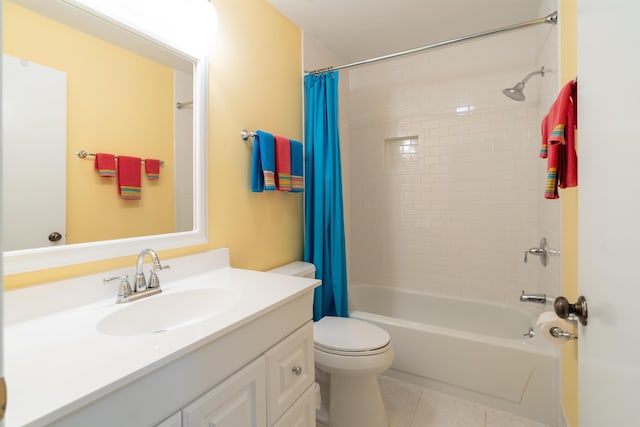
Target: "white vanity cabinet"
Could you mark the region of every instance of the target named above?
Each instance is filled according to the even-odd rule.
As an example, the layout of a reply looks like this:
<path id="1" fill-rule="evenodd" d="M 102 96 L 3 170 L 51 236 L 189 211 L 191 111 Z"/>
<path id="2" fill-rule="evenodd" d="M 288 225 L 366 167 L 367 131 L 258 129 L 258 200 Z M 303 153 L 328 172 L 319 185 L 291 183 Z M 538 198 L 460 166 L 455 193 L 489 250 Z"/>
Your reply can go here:
<path id="1" fill-rule="evenodd" d="M 314 365 L 313 354 L 313 332 L 312 321 L 307 323 L 269 349 L 265 353 L 195 400 L 178 413 L 161 423 L 156 427 L 199 427 L 205 425 L 219 427 L 315 427 Z"/>
<path id="2" fill-rule="evenodd" d="M 112 302 L 118 287 L 108 289 L 109 299 L 97 291 L 67 307 L 67 300 L 84 293 L 88 282 L 102 292 L 101 278 L 126 274 L 126 268 L 14 292 L 6 297 L 9 301 L 8 326 L 4 328 L 6 345 L 5 366 L 11 397 L 5 420 L 5 427 L 149 427 L 216 426 L 251 427 L 315 426 L 314 418 L 305 414 L 313 407 L 313 383 L 314 379 L 312 311 L 314 288 L 319 284 L 317 280 L 237 269 L 228 266 L 228 250 L 217 250 L 169 260 L 174 276 L 165 274 L 162 294 L 124 306 Z M 103 320 L 123 310 L 141 310 L 148 306 L 165 307 L 164 297 L 175 301 L 171 294 L 194 295 L 193 291 L 223 288 L 239 297 L 229 303 L 209 301 L 212 312 L 210 316 L 164 330 L 160 333 L 108 334 L 97 327 Z M 34 311 L 33 301 L 47 301 L 48 306 Z M 165 321 L 165 311 L 145 317 Z"/>

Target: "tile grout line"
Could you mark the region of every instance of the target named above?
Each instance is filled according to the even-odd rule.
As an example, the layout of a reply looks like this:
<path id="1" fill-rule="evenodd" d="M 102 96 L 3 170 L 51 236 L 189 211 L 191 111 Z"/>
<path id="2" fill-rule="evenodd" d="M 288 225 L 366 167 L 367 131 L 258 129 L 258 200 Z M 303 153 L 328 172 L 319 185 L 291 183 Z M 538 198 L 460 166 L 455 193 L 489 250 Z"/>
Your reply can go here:
<path id="1" fill-rule="evenodd" d="M 416 413 L 421 401 L 424 390 L 420 389 L 417 402 L 413 410 L 413 414 L 411 416 L 410 422 L 408 427 L 413 427 L 413 424 L 415 420 Z"/>

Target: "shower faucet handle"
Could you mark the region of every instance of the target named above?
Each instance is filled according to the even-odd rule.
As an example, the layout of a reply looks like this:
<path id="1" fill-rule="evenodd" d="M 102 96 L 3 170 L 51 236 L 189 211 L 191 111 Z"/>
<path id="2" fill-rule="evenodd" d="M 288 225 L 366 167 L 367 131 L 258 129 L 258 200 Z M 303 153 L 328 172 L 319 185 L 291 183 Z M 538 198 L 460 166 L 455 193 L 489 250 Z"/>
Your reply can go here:
<path id="1" fill-rule="evenodd" d="M 527 263 L 528 259 L 528 254 L 534 255 L 539 257 L 542 265 L 546 267 L 548 263 L 549 256 L 560 256 L 560 250 L 550 248 L 545 237 L 540 239 L 540 243 L 538 247 L 533 247 L 525 251 L 524 262 Z"/>
<path id="2" fill-rule="evenodd" d="M 540 257 L 540 261 L 543 266 L 547 266 L 548 262 L 548 255 L 550 255 L 550 251 L 547 242 L 546 238 L 542 237 L 540 241 L 539 247 L 533 247 L 525 251 L 524 263 L 527 263 L 528 254 L 534 255 Z"/>
<path id="3" fill-rule="evenodd" d="M 524 259 L 525 265 L 527 262 L 527 257 L 529 254 L 538 256 L 545 255 L 540 253 L 540 248 L 532 248 L 525 251 L 524 252 Z"/>
<path id="4" fill-rule="evenodd" d="M 542 261 L 543 265 L 546 265 L 546 262 L 547 250 L 544 248 L 533 247 L 525 251 L 525 253 L 524 262 L 527 263 L 527 258 L 528 254 L 530 254 L 538 256 L 543 257 L 544 260 Z"/>

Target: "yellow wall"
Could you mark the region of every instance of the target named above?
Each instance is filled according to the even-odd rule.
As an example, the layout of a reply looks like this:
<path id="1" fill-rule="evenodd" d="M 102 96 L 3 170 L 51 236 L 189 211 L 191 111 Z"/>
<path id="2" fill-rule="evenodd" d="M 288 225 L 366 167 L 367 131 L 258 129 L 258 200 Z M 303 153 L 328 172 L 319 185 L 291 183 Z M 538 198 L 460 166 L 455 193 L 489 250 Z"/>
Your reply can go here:
<path id="1" fill-rule="evenodd" d="M 264 0 L 212 0 L 220 19 L 216 45 L 210 56 L 209 86 L 209 240 L 208 244 L 162 252 L 160 256 L 164 258 L 189 254 L 222 247 L 230 248 L 232 266 L 262 270 L 301 258 L 303 241 L 302 208 L 302 193 L 250 193 L 251 142 L 242 142 L 239 136 L 240 129 L 262 129 L 301 140 L 302 136 L 302 55 L 300 30 Z M 121 258 L 4 277 L 6 289 L 133 265 L 135 256 Z"/>
<path id="2" fill-rule="evenodd" d="M 576 301 L 578 294 L 578 237 L 577 188 L 568 188 L 561 191 L 562 213 L 562 243 L 563 295 L 571 301 Z M 559 2 L 560 34 L 560 73 L 562 85 L 578 76 L 577 67 L 577 0 L 563 0 Z M 570 427 L 578 427 L 578 415 L 577 342 L 571 341 L 563 345 L 562 364 L 562 395 L 563 405 Z"/>
<path id="3" fill-rule="evenodd" d="M 34 13 L 6 0 L 3 4 L 3 52 L 67 73 L 67 243 L 77 243 L 173 232 L 175 228 L 173 166 L 173 69 L 159 64 Z M 100 178 L 94 170 L 92 158 L 81 160 L 74 155 L 79 150 L 164 159 L 166 164 L 161 170 L 161 180 L 151 182 L 142 178 L 142 199 L 138 201 L 125 201 L 118 196 L 116 178 Z"/>
<path id="4" fill-rule="evenodd" d="M 211 112 L 210 133 L 210 211 L 209 222 L 211 229 L 210 240 L 213 247 L 230 247 L 233 266 L 264 269 L 301 258 L 303 241 L 302 207 L 303 193 L 249 192 L 252 142 L 243 142 L 238 136 L 241 129 L 262 129 L 302 141 L 302 35 L 299 29 L 264 0 L 212 0 L 219 16 L 219 30 L 215 53 L 210 63 L 211 82 L 209 95 Z"/>

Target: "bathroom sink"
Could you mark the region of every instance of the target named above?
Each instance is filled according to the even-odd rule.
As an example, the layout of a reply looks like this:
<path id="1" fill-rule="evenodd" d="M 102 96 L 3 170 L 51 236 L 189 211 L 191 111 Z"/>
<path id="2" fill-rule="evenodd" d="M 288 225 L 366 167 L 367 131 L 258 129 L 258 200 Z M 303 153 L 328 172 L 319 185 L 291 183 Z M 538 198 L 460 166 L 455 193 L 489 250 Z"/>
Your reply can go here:
<path id="1" fill-rule="evenodd" d="M 129 336 L 153 334 L 173 330 L 204 321 L 222 313 L 235 305 L 240 299 L 240 294 L 237 290 L 226 288 L 201 288 L 157 295 L 133 302 L 125 304 L 123 308 L 108 315 L 98 322 L 97 327 L 98 331 L 106 335 L 119 336 Z"/>

